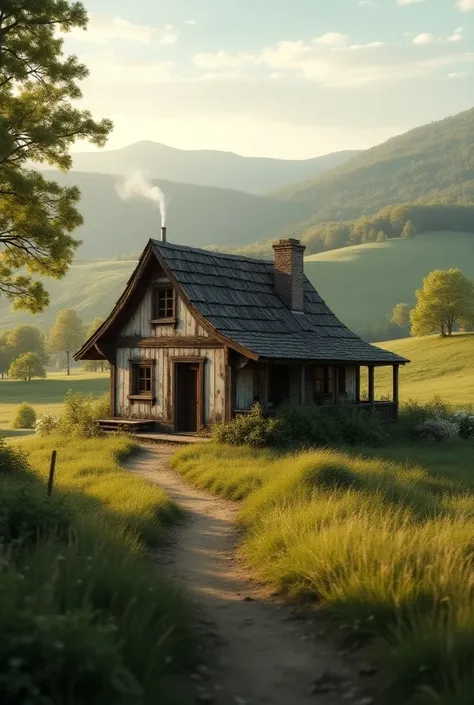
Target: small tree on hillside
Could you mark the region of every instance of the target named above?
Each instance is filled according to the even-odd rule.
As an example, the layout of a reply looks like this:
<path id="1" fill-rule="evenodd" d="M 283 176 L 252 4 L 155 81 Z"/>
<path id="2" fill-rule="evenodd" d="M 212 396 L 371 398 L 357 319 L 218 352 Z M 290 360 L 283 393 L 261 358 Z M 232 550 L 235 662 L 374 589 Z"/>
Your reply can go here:
<path id="1" fill-rule="evenodd" d="M 31 352 L 27 353 L 24 353 L 11 363 L 8 373 L 10 378 L 26 381 L 30 381 L 33 377 L 45 379 L 46 377 L 46 372 L 43 364 L 38 354 L 36 353 Z"/>
<path id="2" fill-rule="evenodd" d="M 103 360 L 87 360 L 84 365 L 84 370 L 90 372 L 95 372 L 100 371 L 104 372 L 105 369 L 109 369 L 110 365 L 106 361 L 102 359 Z M 97 316 L 91 323 L 87 329 L 85 336 L 86 340 L 93 335 L 98 328 L 103 323 L 104 319 Z"/>
<path id="3" fill-rule="evenodd" d="M 13 359 L 12 351 L 8 343 L 8 331 L 4 331 L 6 332 L 0 333 L 0 375 L 2 379 L 8 372 L 9 367 Z"/>
<path id="4" fill-rule="evenodd" d="M 409 239 L 414 238 L 417 232 L 411 220 L 408 220 L 405 225 L 401 233 L 401 237 L 405 239 Z"/>
<path id="5" fill-rule="evenodd" d="M 82 345 L 84 338 L 84 326 L 77 312 L 73 309 L 62 309 L 59 313 L 51 330 L 48 342 L 49 349 L 53 352 L 62 352 L 66 355 L 67 369 L 67 375 L 70 375 L 70 356 Z"/>
<path id="6" fill-rule="evenodd" d="M 32 352 L 37 353 L 43 364 L 46 364 L 48 360 L 48 355 L 46 351 L 45 339 L 44 336 L 38 327 L 30 325 L 22 325 L 7 332 L 7 341 L 8 345 L 11 350 L 14 359 L 27 352 Z"/>
<path id="7" fill-rule="evenodd" d="M 457 269 L 435 270 L 425 277 L 422 288 L 416 291 L 417 306 L 410 313 L 412 335 L 421 336 L 438 333 L 442 336 L 451 336 L 456 322 L 466 328 L 474 326 L 474 284 Z"/>
<path id="8" fill-rule="evenodd" d="M 388 238 L 385 232 L 381 231 L 379 231 L 377 235 L 376 242 L 383 242 L 387 241 Z"/>
<path id="9" fill-rule="evenodd" d="M 408 304 L 404 303 L 398 303 L 394 308 L 392 312 L 390 323 L 402 329 L 408 328 L 410 323 L 410 310 Z"/>

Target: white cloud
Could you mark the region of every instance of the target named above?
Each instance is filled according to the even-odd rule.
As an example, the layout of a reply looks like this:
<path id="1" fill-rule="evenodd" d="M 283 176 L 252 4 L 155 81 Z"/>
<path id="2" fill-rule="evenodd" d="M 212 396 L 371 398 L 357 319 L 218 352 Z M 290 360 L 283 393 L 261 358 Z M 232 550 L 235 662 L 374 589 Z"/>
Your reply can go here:
<path id="1" fill-rule="evenodd" d="M 313 44 L 328 47 L 346 47 L 349 37 L 350 36 L 340 33 L 333 32 L 329 32 L 319 37 L 315 37 L 312 41 Z"/>
<path id="2" fill-rule="evenodd" d="M 448 74 L 448 78 L 453 79 L 464 77 L 469 75 L 469 72 L 467 71 L 460 71 L 458 72 L 451 72 Z"/>
<path id="3" fill-rule="evenodd" d="M 428 0 L 397 0 L 397 5 L 402 6 L 409 6 L 415 4 L 419 4 L 423 2 L 425 2 Z"/>
<path id="4" fill-rule="evenodd" d="M 195 25 L 198 23 L 194 20 L 190 19 L 189 20 L 185 20 L 185 24 L 190 25 Z"/>
<path id="5" fill-rule="evenodd" d="M 375 1 L 376 0 L 358 0 L 357 4 L 362 7 L 367 7 L 375 9 L 380 7 L 380 3 Z"/>
<path id="6" fill-rule="evenodd" d="M 415 36 L 412 40 L 413 44 L 421 46 L 425 45 L 434 44 L 453 43 L 457 43 L 464 40 L 464 31 L 463 27 L 459 27 L 454 30 L 452 34 L 446 37 L 437 37 L 430 33 L 422 33 Z"/>
<path id="7" fill-rule="evenodd" d="M 457 0 L 456 7 L 462 12 L 466 12 L 474 10 L 474 0 Z"/>
<path id="8" fill-rule="evenodd" d="M 157 27 L 135 24 L 119 17 L 112 17 L 104 14 L 91 12 L 89 16 L 89 22 L 86 31 L 79 29 L 75 29 L 69 33 L 68 37 L 74 40 L 86 42 L 92 44 L 104 45 L 113 42 L 128 42 L 144 44 L 151 44 L 156 41 L 166 44 L 174 44 L 178 38 L 177 30 L 171 25 L 166 25 L 162 27 Z"/>

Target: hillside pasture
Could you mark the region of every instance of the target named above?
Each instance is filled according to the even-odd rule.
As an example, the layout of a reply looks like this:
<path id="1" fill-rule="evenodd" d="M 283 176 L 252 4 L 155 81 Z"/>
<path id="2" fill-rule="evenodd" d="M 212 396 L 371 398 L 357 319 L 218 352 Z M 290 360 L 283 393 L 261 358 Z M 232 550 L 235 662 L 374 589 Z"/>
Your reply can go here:
<path id="1" fill-rule="evenodd" d="M 13 380 L 0 380 L 0 434 L 5 435 L 25 435 L 33 431 L 13 431 L 10 427 L 12 418 L 17 408 L 21 403 L 25 402 L 33 406 L 38 416 L 47 413 L 59 414 L 68 391 L 79 392 L 83 394 L 91 394 L 95 397 L 99 397 L 109 390 L 109 373 L 89 373 L 75 369 L 70 376 L 59 373 L 49 373 L 46 379 L 32 380 L 28 382 Z"/>
<path id="2" fill-rule="evenodd" d="M 400 402 L 412 399 L 425 403 L 438 394 L 445 401 L 460 407 L 474 405 L 474 334 L 457 334 L 450 338 L 442 338 L 438 336 L 432 336 L 421 338 L 412 338 L 376 343 L 381 347 L 408 358 L 411 362 L 400 370 Z M 377 396 L 390 395 L 392 390 L 391 369 L 380 368 L 375 371 Z"/>
<path id="3" fill-rule="evenodd" d="M 405 302 L 411 307 L 415 305 L 415 290 L 421 287 L 423 279 L 427 274 L 436 269 L 460 268 L 467 277 L 474 279 L 473 235 L 468 233 L 441 232 L 420 234 L 412 239 L 393 239 L 380 243 L 372 243 L 334 250 L 305 258 L 305 270 L 309 279 L 333 311 L 348 327 L 361 331 L 366 331 L 388 319 L 396 303 Z"/>

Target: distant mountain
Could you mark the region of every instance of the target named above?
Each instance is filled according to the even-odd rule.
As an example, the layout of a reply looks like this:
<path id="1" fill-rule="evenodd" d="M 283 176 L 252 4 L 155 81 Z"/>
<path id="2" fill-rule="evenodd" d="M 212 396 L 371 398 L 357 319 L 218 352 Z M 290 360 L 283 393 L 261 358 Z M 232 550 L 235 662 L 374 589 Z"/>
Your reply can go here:
<path id="1" fill-rule="evenodd" d="M 237 191 L 161 181 L 156 182 L 165 193 L 168 204 L 168 236 L 171 241 L 198 247 L 209 245 L 243 245 L 251 243 L 263 237 L 270 238 L 286 227 L 310 215 L 311 207 L 304 204 L 285 202 L 271 196 L 257 196 Z M 74 236 L 83 241 L 77 253 L 78 258 L 110 259 L 125 253 L 140 253 L 149 238 L 160 238 L 160 214 L 148 200 L 120 200 L 116 190 L 117 178 L 113 176 L 78 172 L 61 173 L 50 171 L 43 174 L 63 185 L 77 185 L 82 193 L 79 208 L 85 223 L 74 232 Z"/>
<path id="2" fill-rule="evenodd" d="M 474 108 L 452 117 L 417 128 L 361 153 L 342 166 L 315 178 L 278 190 L 274 195 L 293 203 L 299 203 L 312 206 L 313 215 L 298 227 L 297 232 L 303 236 L 314 224 L 334 220 L 345 220 L 373 213 L 387 205 L 415 202 L 461 204 L 474 203 Z"/>
<path id="3" fill-rule="evenodd" d="M 343 151 L 305 160 L 287 160 L 264 158 L 245 157 L 229 152 L 206 150 L 186 151 L 149 141 L 142 141 L 121 149 L 87 153 L 77 153 L 73 155 L 75 171 L 109 174 L 122 174 L 133 169 L 142 169 L 152 178 L 169 180 L 177 182 L 238 190 L 256 194 L 260 194 L 280 188 L 290 183 L 311 178 L 345 163 L 360 152 L 354 150 Z"/>

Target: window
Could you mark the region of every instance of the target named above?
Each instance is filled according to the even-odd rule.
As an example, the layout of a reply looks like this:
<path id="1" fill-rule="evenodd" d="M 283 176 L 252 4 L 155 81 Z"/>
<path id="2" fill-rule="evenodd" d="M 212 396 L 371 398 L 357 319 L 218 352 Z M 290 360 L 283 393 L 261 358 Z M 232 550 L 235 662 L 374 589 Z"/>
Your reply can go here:
<path id="1" fill-rule="evenodd" d="M 130 392 L 129 397 L 134 398 L 138 397 L 152 400 L 154 396 L 154 360 L 144 360 L 142 361 L 131 361 L 130 380 Z"/>
<path id="2" fill-rule="evenodd" d="M 153 313 L 153 319 L 157 322 L 168 322 L 166 323 L 174 322 L 175 316 L 175 298 L 174 289 L 171 287 L 161 287 L 154 290 Z"/>
<path id="3" fill-rule="evenodd" d="M 316 397 L 330 396 L 333 392 L 333 366 L 315 366 L 315 376 L 314 374 L 315 382 L 314 391 Z"/>

